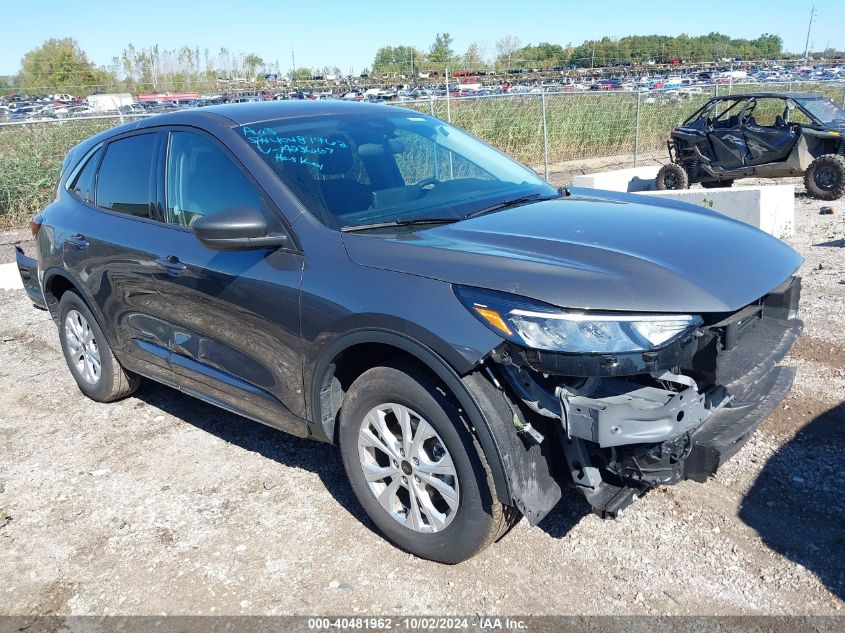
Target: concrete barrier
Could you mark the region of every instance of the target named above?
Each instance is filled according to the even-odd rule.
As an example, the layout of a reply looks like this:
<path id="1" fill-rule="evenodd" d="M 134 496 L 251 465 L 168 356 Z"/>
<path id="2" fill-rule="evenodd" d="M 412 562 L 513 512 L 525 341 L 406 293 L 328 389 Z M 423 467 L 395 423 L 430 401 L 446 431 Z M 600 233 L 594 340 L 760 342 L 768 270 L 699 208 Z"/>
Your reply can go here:
<path id="1" fill-rule="evenodd" d="M 660 168 L 659 165 L 648 166 L 578 175 L 574 179 L 574 186 L 624 192 L 635 192 L 655 190 L 655 179 Z"/>
<path id="2" fill-rule="evenodd" d="M 759 186 L 736 187 L 720 189 L 707 189 L 699 188 L 683 190 L 659 191 L 643 191 L 640 195 L 668 198 L 707 207 L 734 219 L 750 224 L 778 238 L 794 235 L 794 187 L 790 185 L 766 185 Z"/>
<path id="3" fill-rule="evenodd" d="M 12 262 L 13 263 L 0 264 L 0 290 L 5 290 L 22 289 L 23 287 L 18 268 L 16 263 Z"/>

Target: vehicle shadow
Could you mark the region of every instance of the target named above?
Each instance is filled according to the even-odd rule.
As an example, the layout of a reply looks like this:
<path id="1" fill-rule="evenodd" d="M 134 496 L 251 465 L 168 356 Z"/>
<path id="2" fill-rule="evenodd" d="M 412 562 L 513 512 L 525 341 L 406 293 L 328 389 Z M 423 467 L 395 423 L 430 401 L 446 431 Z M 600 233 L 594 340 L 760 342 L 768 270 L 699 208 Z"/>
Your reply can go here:
<path id="1" fill-rule="evenodd" d="M 804 427 L 769 459 L 740 507 L 739 517 L 759 534 L 763 542 L 773 550 L 799 564 L 814 574 L 836 597 L 845 598 L 845 484 L 843 462 L 845 447 L 845 402 L 819 415 Z"/>
<path id="2" fill-rule="evenodd" d="M 289 467 L 306 469 L 317 474 L 326 489 L 342 507 L 374 533 L 379 534 L 378 530 L 360 506 L 349 485 L 343 467 L 339 451 L 334 446 L 290 435 L 224 410 L 150 380 L 145 380 L 134 396 L 148 405 L 154 407 L 222 440 Z M 583 495 L 570 488 L 564 490 L 562 499 L 552 511 L 537 526 L 555 538 L 562 538 L 591 510 Z"/>
<path id="3" fill-rule="evenodd" d="M 341 506 L 373 532 L 377 530 L 357 501 L 347 481 L 339 451 L 332 445 L 297 437 L 229 412 L 150 380 L 145 380 L 135 395 L 136 398 L 224 441 L 289 467 L 304 469 L 316 473 L 326 489 Z"/>
<path id="4" fill-rule="evenodd" d="M 819 247 L 845 247 L 845 239 L 841 238 L 825 242 L 814 244 L 814 246 Z"/>
<path id="5" fill-rule="evenodd" d="M 586 516 L 592 513 L 592 509 L 582 493 L 571 486 L 563 490 L 562 498 L 554 508 L 536 526 L 554 538 L 563 538 Z"/>

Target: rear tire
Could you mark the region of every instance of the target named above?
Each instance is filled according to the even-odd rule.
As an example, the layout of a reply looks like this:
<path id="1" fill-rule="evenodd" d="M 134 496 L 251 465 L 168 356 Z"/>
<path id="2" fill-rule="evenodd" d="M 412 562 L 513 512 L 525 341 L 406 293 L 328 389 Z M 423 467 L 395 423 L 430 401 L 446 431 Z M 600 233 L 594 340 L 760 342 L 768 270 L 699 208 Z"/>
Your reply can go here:
<path id="1" fill-rule="evenodd" d="M 834 154 L 825 154 L 815 159 L 805 172 L 804 180 L 807 193 L 814 198 L 827 201 L 835 200 L 845 195 L 845 157 Z"/>
<path id="2" fill-rule="evenodd" d="M 680 165 L 674 163 L 670 163 L 662 167 L 659 171 L 656 178 L 656 188 L 659 190 L 672 190 L 687 189 L 689 186 L 689 176 L 685 169 Z"/>
<path id="3" fill-rule="evenodd" d="M 729 188 L 734 184 L 734 180 L 719 180 L 715 181 L 711 181 L 703 182 L 701 184 L 703 188 L 711 189 L 722 188 Z"/>
<path id="4" fill-rule="evenodd" d="M 344 467 L 353 490 L 364 509 L 385 537 L 399 548 L 420 557 L 448 564 L 465 561 L 481 551 L 505 533 L 518 517 L 497 500 L 491 473 L 484 455 L 467 426 L 463 413 L 425 368 L 409 363 L 395 362 L 368 370 L 353 382 L 340 411 L 339 440 Z"/>
<path id="5" fill-rule="evenodd" d="M 63 294 L 59 303 L 59 340 L 68 366 L 81 392 L 93 400 L 100 402 L 109 402 L 129 396 L 137 389 L 140 383 L 140 377 L 124 370 L 113 354 L 99 325 L 87 305 L 76 292 L 69 290 Z"/>

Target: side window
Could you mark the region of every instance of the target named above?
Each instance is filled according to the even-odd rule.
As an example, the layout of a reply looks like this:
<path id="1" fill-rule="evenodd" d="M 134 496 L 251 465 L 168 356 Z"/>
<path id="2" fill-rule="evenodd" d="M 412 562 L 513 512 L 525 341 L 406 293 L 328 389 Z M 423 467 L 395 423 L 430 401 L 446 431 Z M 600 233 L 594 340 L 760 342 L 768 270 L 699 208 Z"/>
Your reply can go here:
<path id="1" fill-rule="evenodd" d="M 155 183 L 153 175 L 154 153 L 156 145 L 156 134 L 141 134 L 108 143 L 97 177 L 96 205 L 104 209 L 144 218 L 152 218 Z"/>
<path id="2" fill-rule="evenodd" d="M 94 204 L 95 200 L 96 169 L 104 149 L 100 148 L 90 156 L 74 179 L 69 189 L 78 197 L 82 200 L 89 203 Z"/>
<path id="3" fill-rule="evenodd" d="M 403 130 L 398 130 L 395 135 L 400 142 L 399 147 L 403 150 L 393 155 L 396 159 L 396 163 L 406 185 L 412 185 L 430 179 L 441 181 L 464 179 L 471 179 L 490 180 L 492 176 L 467 159 L 414 133 Z"/>
<path id="4" fill-rule="evenodd" d="M 778 122 L 778 118 L 783 116 L 785 108 L 785 102 L 783 99 L 771 98 L 757 98 L 756 105 L 752 113 L 753 120 L 752 122 L 759 126 L 771 127 L 775 127 Z"/>
<path id="5" fill-rule="evenodd" d="M 788 123 L 803 125 L 812 125 L 812 120 L 802 111 L 798 107 L 794 107 L 788 110 Z"/>
<path id="6" fill-rule="evenodd" d="M 167 165 L 167 222 L 189 227 L 196 218 L 232 208 L 249 208 L 258 210 L 262 208 L 262 197 L 254 185 L 224 151 L 204 135 L 188 132 L 173 132 L 170 137 Z"/>

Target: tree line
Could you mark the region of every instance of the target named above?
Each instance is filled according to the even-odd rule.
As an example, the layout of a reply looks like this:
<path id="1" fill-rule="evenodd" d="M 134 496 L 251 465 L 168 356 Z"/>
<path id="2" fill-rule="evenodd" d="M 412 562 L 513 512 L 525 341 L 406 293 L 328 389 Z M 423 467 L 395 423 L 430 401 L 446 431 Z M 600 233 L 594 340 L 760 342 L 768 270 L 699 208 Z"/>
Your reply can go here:
<path id="1" fill-rule="evenodd" d="M 606 37 L 596 40 L 588 40 L 578 45 L 543 42 L 536 44 L 523 44 L 518 37 L 506 36 L 497 40 L 493 49 L 489 52 L 479 42 L 471 42 L 463 54 L 457 53 L 452 46 L 452 38 L 449 33 L 438 34 L 427 51 L 409 45 L 385 46 L 378 49 L 373 62 L 373 71 L 379 73 L 412 74 L 429 70 L 440 70 L 447 64 L 456 69 L 477 70 L 492 68 L 503 70 L 522 68 L 588 68 L 649 63 L 668 63 L 675 60 L 691 63 L 717 61 L 725 58 L 758 59 L 784 58 L 783 43 L 779 36 L 765 33 L 756 39 L 734 38 L 720 33 L 712 32 L 706 35 L 692 37 L 685 34 L 674 36 L 651 35 L 645 36 L 628 36 L 617 39 Z"/>
<path id="2" fill-rule="evenodd" d="M 215 51 L 186 46 L 168 50 L 159 47 L 137 48 L 131 43 L 106 66 L 96 66 L 73 38 L 49 39 L 23 57 L 19 73 L 11 78 L 0 79 L 0 89 L 24 91 L 31 94 L 68 92 L 84 96 L 93 92 L 128 91 L 190 91 L 219 90 L 220 80 L 253 83 L 268 76 L 306 80 L 316 76 L 339 77 L 342 71 L 336 66 L 317 68 L 297 67 L 293 69 L 277 60 L 266 60 L 253 53 L 234 52 L 224 46 Z M 700 36 L 669 36 L 655 35 L 589 40 L 577 45 L 551 43 L 525 44 L 516 36 L 506 36 L 497 40 L 490 51 L 484 43 L 472 42 L 463 53 L 456 52 L 452 35 L 440 32 L 426 50 L 409 45 L 383 46 L 377 50 L 371 69 L 363 69 L 362 75 L 412 76 L 431 71 L 441 72 L 447 66 L 454 70 L 505 70 L 523 68 L 598 68 L 623 64 L 666 63 L 676 60 L 692 63 L 717 61 L 725 58 L 764 59 L 787 58 L 780 36 L 765 33 L 755 39 L 734 38 L 715 32 Z"/>
<path id="3" fill-rule="evenodd" d="M 114 56 L 109 65 L 97 67 L 73 38 L 49 39 L 23 57 L 18 74 L 0 83 L 0 88 L 7 90 L 19 90 L 30 94 L 67 92 L 76 95 L 125 90 L 135 92 L 158 91 L 199 91 L 215 87 L 220 79 L 253 83 L 267 75 L 275 75 L 280 78 L 291 76 L 297 79 L 310 79 L 315 71 L 324 75 L 340 75 L 340 69 L 336 67 L 283 69 L 279 61 L 266 61 L 256 54 L 236 52 L 224 47 L 214 51 L 185 46 L 177 49 L 162 49 L 158 45 L 147 48 L 136 48 L 131 42 L 119 56 Z"/>

